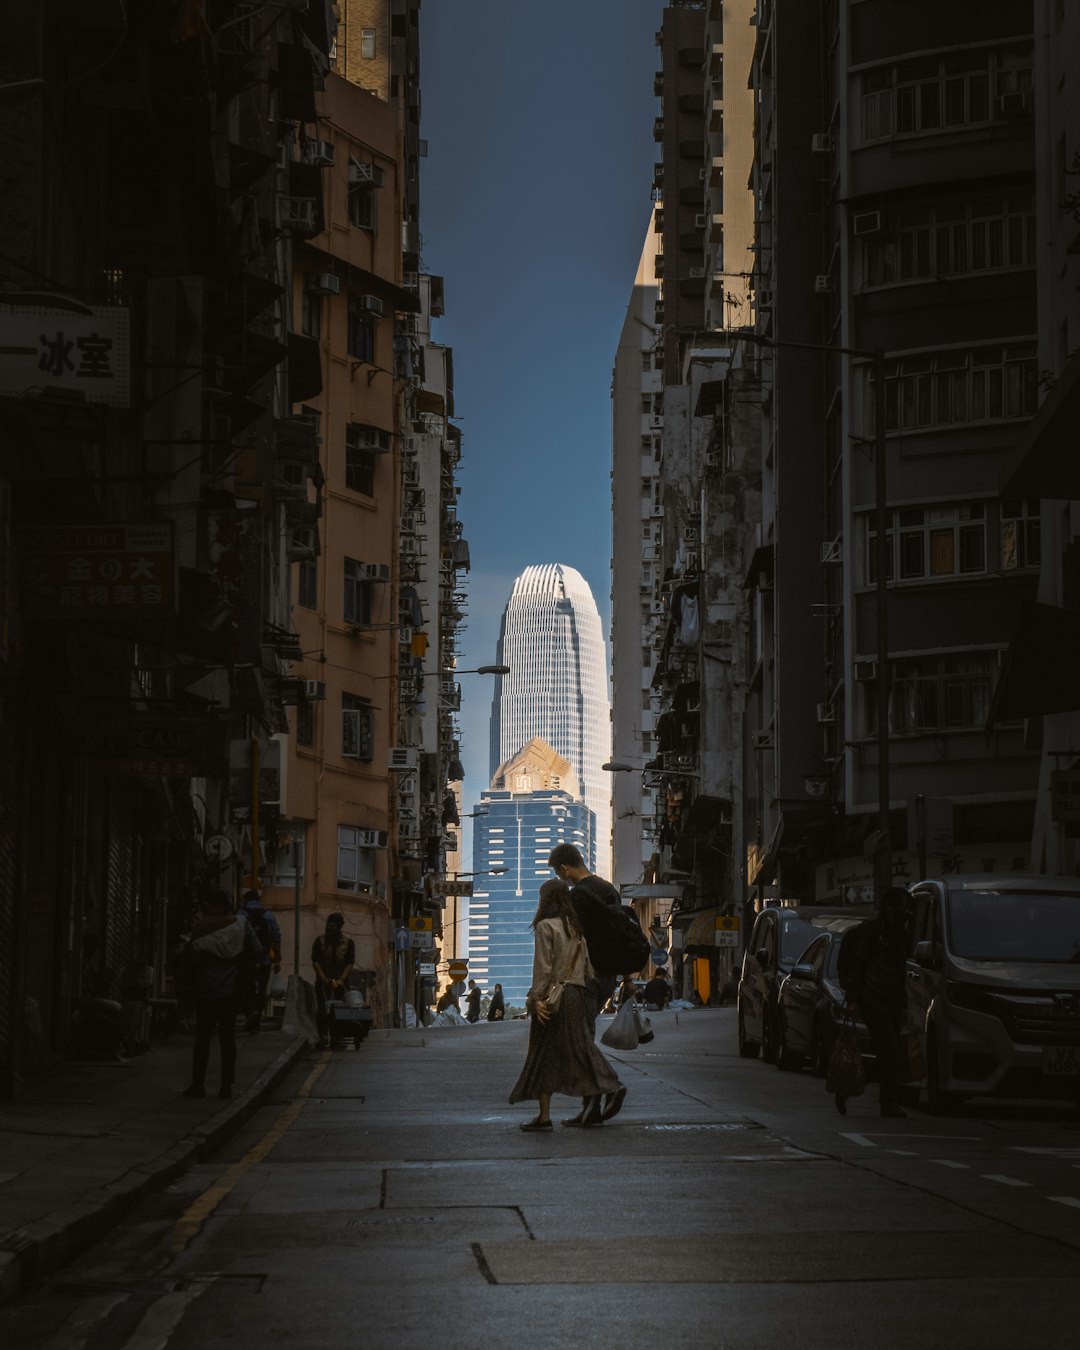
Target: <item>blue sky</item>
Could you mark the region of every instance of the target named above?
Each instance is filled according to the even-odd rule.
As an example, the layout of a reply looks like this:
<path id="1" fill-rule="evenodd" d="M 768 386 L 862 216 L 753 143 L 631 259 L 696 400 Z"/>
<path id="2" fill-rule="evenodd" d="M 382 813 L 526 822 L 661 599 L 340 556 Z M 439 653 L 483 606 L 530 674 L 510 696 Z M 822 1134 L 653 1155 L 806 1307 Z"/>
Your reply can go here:
<path id="1" fill-rule="evenodd" d="M 515 576 L 532 563 L 561 562 L 577 568 L 590 583 L 607 636 L 610 616 L 610 377 L 617 343 L 649 220 L 652 167 L 660 151 L 651 134 L 658 106 L 651 88 L 660 61 L 653 35 L 660 25 L 664 0 L 550 0 L 541 6 L 522 0 L 426 0 L 421 12 L 422 131 L 430 150 L 420 167 L 423 270 L 446 277 L 446 317 L 437 322 L 435 339 L 454 348 L 456 406 L 463 438 L 460 511 L 471 550 L 469 621 L 462 645 L 464 669 L 494 660 L 499 620 Z M 491 679 L 464 676 L 462 718 L 466 811 L 486 787 Z"/>

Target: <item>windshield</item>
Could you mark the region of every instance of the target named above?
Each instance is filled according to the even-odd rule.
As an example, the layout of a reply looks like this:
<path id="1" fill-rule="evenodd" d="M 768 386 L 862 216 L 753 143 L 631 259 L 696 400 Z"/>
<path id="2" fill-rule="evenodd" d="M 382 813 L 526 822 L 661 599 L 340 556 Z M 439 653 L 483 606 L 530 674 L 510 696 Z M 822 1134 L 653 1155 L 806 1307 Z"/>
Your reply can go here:
<path id="1" fill-rule="evenodd" d="M 956 890 L 949 893 L 947 911 L 952 950 L 957 956 L 973 960 L 1002 960 L 1033 963 L 1080 963 L 1080 892 L 1024 892 Z"/>
<path id="2" fill-rule="evenodd" d="M 821 932 L 808 922 L 792 917 L 781 924 L 779 963 L 790 966 L 794 965 L 810 943 Z"/>

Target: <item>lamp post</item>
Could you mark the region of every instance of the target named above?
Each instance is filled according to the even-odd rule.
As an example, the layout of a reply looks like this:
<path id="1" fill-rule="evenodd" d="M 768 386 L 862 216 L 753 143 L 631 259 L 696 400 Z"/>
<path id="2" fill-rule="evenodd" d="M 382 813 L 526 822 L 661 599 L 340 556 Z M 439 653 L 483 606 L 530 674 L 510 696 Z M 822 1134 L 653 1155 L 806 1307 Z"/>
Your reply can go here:
<path id="1" fill-rule="evenodd" d="M 889 561 L 885 420 L 885 352 L 882 348 L 867 349 L 774 339 L 762 334 L 740 332 L 737 337 L 754 345 L 770 349 L 800 349 L 858 358 L 872 362 L 874 394 L 875 524 L 877 534 L 875 556 L 876 582 L 876 646 L 877 778 L 878 820 L 874 851 L 874 891 L 879 898 L 892 881 L 892 866 L 889 815 L 890 794 L 889 727 L 888 565 Z"/>

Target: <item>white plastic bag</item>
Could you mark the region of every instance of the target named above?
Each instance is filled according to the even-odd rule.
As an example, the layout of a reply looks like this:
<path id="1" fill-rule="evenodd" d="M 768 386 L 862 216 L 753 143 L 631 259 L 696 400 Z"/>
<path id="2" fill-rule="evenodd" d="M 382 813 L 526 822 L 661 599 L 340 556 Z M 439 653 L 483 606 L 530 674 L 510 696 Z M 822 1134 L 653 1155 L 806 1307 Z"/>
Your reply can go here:
<path id="1" fill-rule="evenodd" d="M 639 1040 L 636 1018 L 636 1012 L 633 1000 L 627 1000 L 618 1011 L 614 1019 L 601 1036 L 602 1043 L 613 1049 L 630 1050 L 637 1048 Z"/>

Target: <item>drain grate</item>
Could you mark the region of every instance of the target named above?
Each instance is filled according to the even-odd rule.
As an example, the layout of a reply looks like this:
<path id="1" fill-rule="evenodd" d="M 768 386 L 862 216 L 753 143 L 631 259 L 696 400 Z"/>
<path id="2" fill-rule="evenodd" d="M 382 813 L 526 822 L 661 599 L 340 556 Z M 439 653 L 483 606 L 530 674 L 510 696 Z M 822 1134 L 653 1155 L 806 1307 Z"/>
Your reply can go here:
<path id="1" fill-rule="evenodd" d="M 729 1132 L 749 1130 L 760 1130 L 762 1126 L 752 1122 L 730 1122 L 716 1123 L 701 1123 L 648 1124 L 644 1127 L 647 1131 L 668 1132 Z"/>
<path id="2" fill-rule="evenodd" d="M 394 1216 L 348 1220 L 346 1226 L 354 1228 L 395 1225 L 401 1226 L 431 1224 L 436 1223 L 436 1216 L 427 1215 L 423 1216 Z"/>

